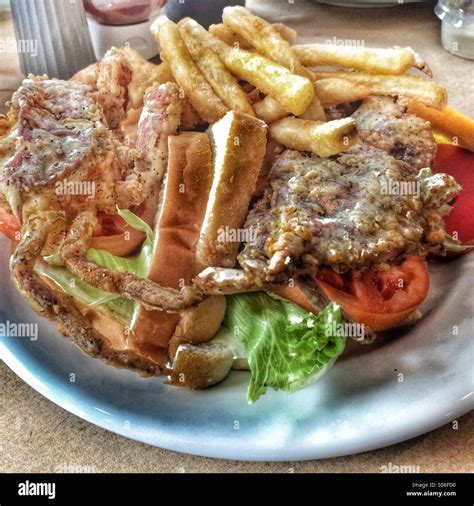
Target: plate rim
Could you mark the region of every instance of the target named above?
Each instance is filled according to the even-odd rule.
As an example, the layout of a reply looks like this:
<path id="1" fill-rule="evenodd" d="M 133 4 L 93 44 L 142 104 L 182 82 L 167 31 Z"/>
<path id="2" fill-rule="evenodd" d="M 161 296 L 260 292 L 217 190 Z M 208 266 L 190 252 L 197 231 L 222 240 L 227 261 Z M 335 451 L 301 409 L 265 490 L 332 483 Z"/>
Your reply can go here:
<path id="1" fill-rule="evenodd" d="M 132 432 L 118 429 L 116 425 L 109 427 L 104 423 L 100 423 L 101 419 L 93 410 L 82 411 L 79 407 L 80 403 L 75 405 L 73 395 L 70 401 L 62 395 L 60 388 L 50 388 L 41 381 L 30 381 L 37 376 L 28 370 L 27 366 L 13 354 L 11 350 L 0 340 L 0 357 L 7 367 L 23 381 L 41 395 L 56 405 L 77 417 L 100 428 L 131 440 L 167 450 L 179 453 L 208 458 L 213 458 L 247 462 L 291 462 L 313 460 L 321 460 L 364 453 L 394 445 L 421 436 L 449 423 L 466 414 L 474 408 L 467 401 L 464 406 L 460 401 L 447 401 L 443 409 L 439 409 L 439 415 L 435 417 L 424 415 L 417 418 L 417 423 L 408 424 L 406 416 L 403 423 L 398 425 L 389 437 L 385 431 L 368 444 L 366 438 L 348 442 L 348 446 L 341 447 L 332 445 L 333 451 L 325 445 L 319 450 L 313 446 L 307 449 L 287 447 L 284 450 L 277 448 L 275 453 L 272 449 L 267 449 L 268 455 L 251 456 L 246 458 L 236 455 L 236 451 L 231 448 L 218 448 L 194 443 L 191 448 L 178 447 L 174 444 L 166 444 L 167 433 L 163 432 L 158 441 L 150 442 L 145 435 L 141 437 L 139 432 Z M 188 445 L 190 441 L 186 438 L 184 444 Z M 62 339 L 66 338 L 58 334 Z"/>

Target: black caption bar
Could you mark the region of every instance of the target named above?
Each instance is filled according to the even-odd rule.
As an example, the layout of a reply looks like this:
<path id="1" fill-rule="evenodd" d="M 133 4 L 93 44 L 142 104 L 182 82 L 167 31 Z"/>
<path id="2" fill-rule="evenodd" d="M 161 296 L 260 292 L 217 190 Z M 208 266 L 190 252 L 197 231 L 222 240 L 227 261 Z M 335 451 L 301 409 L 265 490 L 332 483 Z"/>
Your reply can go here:
<path id="1" fill-rule="evenodd" d="M 473 476 L 469 474 L 419 474 L 103 474 L 0 474 L 0 506 L 29 505 L 65 505 L 69 506 L 120 505 L 157 505 L 161 506 L 190 505 L 240 505 L 285 505 L 298 506 L 365 505 L 390 506 L 394 505 L 465 506 L 473 504 L 473 497 L 468 485 Z"/>

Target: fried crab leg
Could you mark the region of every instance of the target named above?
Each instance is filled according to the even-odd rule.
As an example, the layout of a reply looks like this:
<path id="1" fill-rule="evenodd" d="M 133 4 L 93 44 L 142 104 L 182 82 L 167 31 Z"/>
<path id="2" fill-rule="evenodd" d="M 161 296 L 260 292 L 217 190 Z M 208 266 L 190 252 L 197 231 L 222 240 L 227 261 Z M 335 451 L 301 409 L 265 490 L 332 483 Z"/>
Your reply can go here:
<path id="1" fill-rule="evenodd" d="M 144 107 L 140 116 L 137 132 L 136 149 L 141 158 L 136 160 L 132 171 L 125 180 L 117 182 L 116 187 L 117 199 L 119 204 L 126 203 L 125 207 L 129 207 L 129 205 L 147 201 L 150 197 L 157 200 L 161 181 L 166 170 L 168 155 L 168 137 L 176 134 L 179 127 L 182 109 L 182 102 L 179 96 L 179 87 L 174 83 L 169 82 L 150 89 L 145 98 Z"/>
<path id="2" fill-rule="evenodd" d="M 93 231 L 97 225 L 95 209 L 86 209 L 77 215 L 67 233 L 60 252 L 62 260 L 70 271 L 84 281 L 102 290 L 112 293 L 117 293 L 141 303 L 149 310 L 164 310 L 170 312 L 176 312 L 194 305 L 202 300 L 203 296 L 199 291 L 191 287 L 185 287 L 181 290 L 163 287 L 148 279 L 139 278 L 127 272 L 114 271 L 89 261 L 87 255 Z"/>
<path id="3" fill-rule="evenodd" d="M 257 281 L 244 271 L 239 269 L 209 267 L 199 273 L 194 279 L 193 284 L 194 288 L 207 295 L 227 295 L 252 291 L 264 290 L 265 288 L 261 283 L 257 285 Z"/>
<path id="4" fill-rule="evenodd" d="M 40 255 L 50 233 L 54 230 L 64 228 L 64 213 L 52 211 L 43 211 L 30 216 L 24 225 L 22 238 L 9 262 L 13 279 L 21 293 L 29 300 L 34 310 L 39 314 L 59 324 L 67 333 L 75 344 L 88 355 L 94 358 L 101 358 L 112 365 L 132 369 L 145 376 L 157 375 L 162 372 L 160 366 L 138 355 L 130 350 L 118 351 L 113 349 L 107 339 L 94 329 L 89 321 L 77 308 L 72 297 L 58 291 L 54 293 L 41 279 L 34 269 L 35 262 Z"/>
<path id="5" fill-rule="evenodd" d="M 112 130 L 118 130 L 121 124 L 126 118 L 129 98 L 128 93 L 128 87 L 132 79 L 132 68 L 119 50 L 112 48 L 104 56 L 98 65 L 97 84 L 98 96 L 98 100 L 104 112 L 108 127 Z"/>

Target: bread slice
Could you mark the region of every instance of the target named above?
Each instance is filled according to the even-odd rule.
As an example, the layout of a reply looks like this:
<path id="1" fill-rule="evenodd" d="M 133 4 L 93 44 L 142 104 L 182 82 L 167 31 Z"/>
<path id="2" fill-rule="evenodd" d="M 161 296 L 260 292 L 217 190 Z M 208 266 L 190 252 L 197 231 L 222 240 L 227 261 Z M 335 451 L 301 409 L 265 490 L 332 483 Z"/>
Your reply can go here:
<path id="1" fill-rule="evenodd" d="M 189 344 L 181 344 L 178 348 L 173 364 L 173 368 L 170 372 L 167 383 L 172 385 L 194 389 L 205 389 L 222 381 L 228 374 L 234 361 L 233 353 L 228 347 L 220 343 L 213 343 L 211 342 L 197 346 Z"/>
<path id="2" fill-rule="evenodd" d="M 91 341 L 85 328 L 81 332 L 71 333 L 60 323 L 56 322 L 58 332 L 67 337 L 85 353 L 91 357 L 100 359 L 110 365 L 120 368 L 125 368 L 136 372 L 142 376 L 162 375 L 167 371 L 166 364 L 168 357 L 165 350 L 157 350 L 152 357 L 128 349 L 127 343 L 128 335 L 128 327 L 102 305 L 90 306 L 73 297 L 71 301 L 76 308 L 90 323 L 93 329 L 97 332 L 96 337 L 100 342 Z M 64 299 L 64 292 L 57 284 L 40 270 L 36 273 L 52 295 L 60 300 Z"/>
<path id="3" fill-rule="evenodd" d="M 201 226 L 205 212 L 211 185 L 212 170 L 210 145 L 206 134 L 195 132 L 188 132 L 175 136 L 170 136 L 168 142 L 169 153 L 167 174 L 163 186 L 160 205 L 155 222 L 155 240 L 153 258 L 149 274 L 149 278 L 161 285 L 178 289 L 189 283 L 195 272 L 195 254 Z M 147 310 L 140 306 L 134 317 L 128 342 L 130 347 L 141 351 L 148 356 L 153 347 L 166 350 L 180 320 L 180 314 Z"/>
<path id="4" fill-rule="evenodd" d="M 218 331 L 224 318 L 226 309 L 226 300 L 225 296 L 208 296 L 201 303 L 180 312 L 180 317 L 179 322 L 169 342 L 169 356 L 174 357 L 180 344 L 185 343 L 196 345 L 208 342 Z"/>
<path id="5" fill-rule="evenodd" d="M 235 263 L 239 242 L 231 239 L 237 237 L 247 215 L 250 201 L 255 189 L 265 153 L 267 128 L 264 122 L 253 117 L 231 110 L 220 120 L 209 128 L 208 132 L 213 154 L 213 181 L 197 249 L 197 261 L 203 267 L 233 267 Z"/>

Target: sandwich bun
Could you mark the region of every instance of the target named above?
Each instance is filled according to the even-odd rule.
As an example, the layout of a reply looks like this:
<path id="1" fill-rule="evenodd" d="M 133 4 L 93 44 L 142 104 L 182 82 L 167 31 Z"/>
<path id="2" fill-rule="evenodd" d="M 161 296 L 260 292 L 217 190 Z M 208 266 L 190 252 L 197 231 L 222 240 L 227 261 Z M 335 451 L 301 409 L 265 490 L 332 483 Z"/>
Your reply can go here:
<path id="1" fill-rule="evenodd" d="M 220 382 L 226 378 L 234 362 L 234 357 L 232 351 L 226 346 L 220 343 L 214 343 L 210 342 L 197 346 L 190 344 L 182 344 L 178 347 L 173 364 L 173 368 L 170 372 L 167 383 L 172 385 L 194 389 L 205 389 Z"/>
<path id="2" fill-rule="evenodd" d="M 168 168 L 162 189 L 160 203 L 155 222 L 155 240 L 149 278 L 161 285 L 178 289 L 189 284 L 196 273 L 196 247 L 209 196 L 212 177 L 212 154 L 207 134 L 195 132 L 185 132 L 177 136 L 170 136 L 168 140 Z M 154 360 L 156 353 L 159 357 L 173 344 L 170 355 L 172 357 L 178 345 L 185 341 L 201 343 L 211 339 L 219 328 L 225 312 L 225 298 L 221 296 L 208 298 L 196 306 L 180 313 L 148 310 L 141 306 L 135 312 L 128 339 L 128 347 Z"/>
<path id="3" fill-rule="evenodd" d="M 226 230 L 237 230 L 243 227 L 262 166 L 266 148 L 267 127 L 265 123 L 253 117 L 231 110 L 220 120 L 209 128 L 208 132 L 213 156 L 213 179 L 196 253 L 197 273 L 208 267 L 234 267 L 240 242 L 223 239 L 221 233 Z M 210 341 L 208 336 L 217 332 L 225 313 L 225 296 L 210 297 L 197 306 L 182 312 L 180 322 L 169 344 L 169 355 L 174 358 L 169 377 L 169 384 L 195 389 L 206 388 L 223 380 L 232 368 L 248 369 L 247 359 L 235 359 L 232 351 L 222 343 Z"/>
<path id="4" fill-rule="evenodd" d="M 163 286 L 178 288 L 192 283 L 192 279 L 204 268 L 210 266 L 222 267 L 235 265 L 239 242 L 221 241 L 219 234 L 224 227 L 235 229 L 243 227 L 265 154 L 267 127 L 261 120 L 231 110 L 222 120 L 210 127 L 207 133 L 185 132 L 168 138 L 168 167 L 159 197 L 145 206 L 149 215 L 151 208 L 158 206 L 154 220 L 147 216 L 146 222 L 154 221 L 155 239 L 149 278 Z M 235 363 L 232 351 L 223 344 L 211 341 L 220 328 L 226 309 L 226 296 L 208 296 L 199 304 L 177 313 L 148 310 L 141 306 L 136 308 L 130 329 L 100 308 L 92 308 L 75 300 L 76 306 L 104 338 L 104 346 L 110 353 L 127 354 L 150 365 L 155 374 L 167 373 L 169 384 L 197 389 L 206 388 L 223 380 Z"/>
<path id="5" fill-rule="evenodd" d="M 230 110 L 224 117 L 209 128 L 208 132 L 213 152 L 214 174 L 212 185 L 197 249 L 197 258 L 202 270 L 206 267 L 234 267 L 236 259 L 239 243 L 222 239 L 222 233 L 226 230 L 236 231 L 242 227 L 248 213 L 250 201 L 256 187 L 266 149 L 267 126 L 264 122 L 248 115 Z"/>
<path id="6" fill-rule="evenodd" d="M 143 377 L 161 375 L 165 370 L 165 360 L 166 356 L 162 357 L 157 356 L 152 360 L 127 348 L 128 330 L 124 324 L 116 319 L 102 308 L 94 308 L 71 297 L 66 296 L 73 304 L 78 312 L 88 320 L 92 329 L 96 332 L 94 344 L 88 340 L 87 334 L 75 333 L 71 334 L 64 326 L 58 323 L 56 325 L 59 332 L 68 338 L 84 352 L 91 357 L 100 359 L 107 363 L 116 367 L 133 370 Z M 52 294 L 60 300 L 64 298 L 64 293 L 60 287 L 47 276 L 37 271 L 41 280 L 48 288 Z"/>

